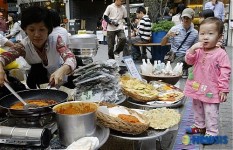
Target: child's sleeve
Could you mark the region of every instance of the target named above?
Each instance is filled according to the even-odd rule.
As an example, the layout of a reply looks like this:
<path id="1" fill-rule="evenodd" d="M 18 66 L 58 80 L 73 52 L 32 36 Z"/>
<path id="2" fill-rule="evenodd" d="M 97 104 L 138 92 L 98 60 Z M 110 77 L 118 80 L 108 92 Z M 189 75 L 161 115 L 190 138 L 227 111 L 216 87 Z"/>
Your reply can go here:
<path id="1" fill-rule="evenodd" d="M 189 49 L 188 49 L 185 56 L 185 62 L 190 65 L 193 65 L 196 61 L 198 51 L 197 51 L 193 54 L 189 53 Z"/>
<path id="2" fill-rule="evenodd" d="M 229 58 L 227 54 L 226 54 L 220 59 L 219 63 L 220 71 L 220 75 L 218 81 L 219 90 L 222 92 L 230 93 L 229 92 L 230 83 L 231 69 L 230 62 Z"/>

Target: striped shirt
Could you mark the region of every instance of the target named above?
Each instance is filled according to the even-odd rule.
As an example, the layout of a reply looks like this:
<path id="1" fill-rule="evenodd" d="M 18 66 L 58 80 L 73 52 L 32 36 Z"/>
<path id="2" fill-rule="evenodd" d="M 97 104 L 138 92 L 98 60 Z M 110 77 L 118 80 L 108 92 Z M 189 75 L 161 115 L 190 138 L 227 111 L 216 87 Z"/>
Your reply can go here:
<path id="1" fill-rule="evenodd" d="M 151 21 L 148 16 L 149 15 L 144 15 L 140 20 L 138 30 L 139 28 L 139 32 L 138 33 L 142 40 L 144 40 L 149 41 L 151 36 Z"/>
<path id="2" fill-rule="evenodd" d="M 172 32 L 176 32 L 178 35 L 174 37 L 170 37 L 169 40 L 169 41 L 171 44 L 171 50 L 177 53 L 175 54 L 178 56 L 184 55 L 189 48 L 194 44 L 197 42 L 198 42 L 198 31 L 191 25 L 188 31 L 187 32 L 185 28 L 184 28 L 182 24 L 178 24 L 180 25 L 173 26 L 170 30 Z M 188 33 L 191 32 L 188 37 L 184 43 L 177 52 L 177 50 L 182 42 L 185 38 L 187 33 Z"/>

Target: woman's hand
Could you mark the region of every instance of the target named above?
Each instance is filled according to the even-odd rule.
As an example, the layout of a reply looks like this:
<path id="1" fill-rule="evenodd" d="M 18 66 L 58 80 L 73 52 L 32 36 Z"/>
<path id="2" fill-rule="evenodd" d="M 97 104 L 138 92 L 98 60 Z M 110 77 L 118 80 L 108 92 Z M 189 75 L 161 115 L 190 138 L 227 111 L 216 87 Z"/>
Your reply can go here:
<path id="1" fill-rule="evenodd" d="M 63 82 L 64 76 L 70 73 L 71 71 L 71 70 L 70 66 L 66 65 L 64 65 L 58 69 L 52 74 L 51 74 L 49 82 L 52 82 L 54 79 L 54 86 L 61 85 Z"/>
<path id="2" fill-rule="evenodd" d="M 227 93 L 221 92 L 219 94 L 220 98 L 220 102 L 226 102 L 227 98 Z"/>

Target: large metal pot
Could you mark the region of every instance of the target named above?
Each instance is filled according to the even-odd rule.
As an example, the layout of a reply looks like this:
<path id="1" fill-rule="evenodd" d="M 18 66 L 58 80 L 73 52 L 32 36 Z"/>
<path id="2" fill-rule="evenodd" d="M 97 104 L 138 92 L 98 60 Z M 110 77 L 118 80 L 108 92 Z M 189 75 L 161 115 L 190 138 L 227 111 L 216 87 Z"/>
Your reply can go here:
<path id="1" fill-rule="evenodd" d="M 57 125 L 58 125 L 59 137 L 61 144 L 67 146 L 69 145 L 80 138 L 87 136 L 93 136 L 94 133 L 96 129 L 96 117 L 95 113 L 97 109 L 97 104 L 89 102 L 83 102 L 74 101 L 70 102 L 67 102 L 59 104 L 53 107 L 53 111 L 54 111 L 56 115 Z"/>
<path id="2" fill-rule="evenodd" d="M 17 102 L 19 102 L 19 100 L 12 94 L 10 94 L 5 96 L 0 99 L 0 105 L 1 109 L 0 110 L 2 109 L 6 110 L 7 113 L 8 111 L 8 115 L 18 117 L 28 117 L 45 115 L 52 112 L 52 107 L 55 105 L 52 105 L 44 107 L 40 107 L 32 109 L 28 109 L 20 110 L 10 109 L 11 106 Z M 28 90 L 16 92 L 25 100 L 32 99 L 36 100 L 43 99 L 48 99 L 55 100 L 58 104 L 67 100 L 68 94 L 62 91 L 50 89 L 37 89 L 33 90 Z"/>
<path id="3" fill-rule="evenodd" d="M 92 57 L 96 55 L 98 48 L 98 40 L 96 35 L 94 34 L 76 34 L 78 35 L 74 35 L 70 36 L 70 44 L 68 45 L 69 47 L 73 52 L 76 56 L 81 57 Z"/>

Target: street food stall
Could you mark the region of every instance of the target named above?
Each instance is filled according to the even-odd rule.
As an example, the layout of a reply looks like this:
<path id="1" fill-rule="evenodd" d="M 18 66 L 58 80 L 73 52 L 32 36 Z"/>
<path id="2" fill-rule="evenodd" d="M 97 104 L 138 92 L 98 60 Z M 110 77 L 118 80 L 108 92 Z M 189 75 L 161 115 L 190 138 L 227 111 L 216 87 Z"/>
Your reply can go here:
<path id="1" fill-rule="evenodd" d="M 115 60 L 108 60 L 104 62 L 94 62 L 79 68 L 74 71 L 75 80 L 73 80 L 76 88 L 64 91 L 49 89 L 44 89 L 23 91 L 17 93 L 24 99 L 30 99 L 36 102 L 46 99 L 46 96 L 56 101 L 54 104 L 34 109 L 30 109 L 14 110 L 11 106 L 16 100 L 12 94 L 6 96 L 0 99 L 1 111 L 6 114 L 2 116 L 0 122 L 0 130 L 1 148 L 8 149 L 14 148 L 21 149 L 25 149 L 30 148 L 35 149 L 40 148 L 63 149 L 73 148 L 84 141 L 94 144 L 96 149 L 112 143 L 108 139 L 113 137 L 119 139 L 127 141 L 134 141 L 134 147 L 141 147 L 142 143 L 146 143 L 157 139 L 168 133 L 172 127 L 176 126 L 180 120 L 180 113 L 169 107 L 178 107 L 183 104 L 184 98 L 182 91 L 173 85 L 158 81 L 148 83 L 135 78 L 128 74 L 120 75 L 119 72 L 120 68 Z M 68 95 L 73 90 L 72 99 L 68 99 Z M 151 148 L 155 148 L 156 144 L 152 142 Z M 129 108 L 126 103 L 131 104 Z M 6 104 L 5 101 L 12 102 Z M 87 126 L 92 124 L 95 126 Z M 78 134 L 74 134 L 76 130 Z M 84 135 L 81 131 L 85 131 Z M 72 131 L 69 129 L 72 127 Z"/>

